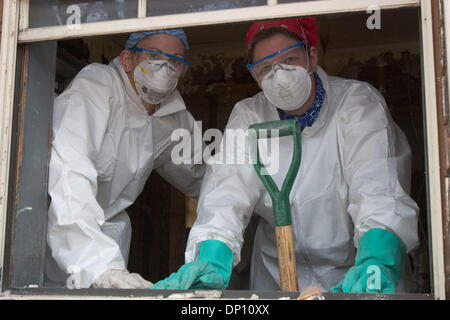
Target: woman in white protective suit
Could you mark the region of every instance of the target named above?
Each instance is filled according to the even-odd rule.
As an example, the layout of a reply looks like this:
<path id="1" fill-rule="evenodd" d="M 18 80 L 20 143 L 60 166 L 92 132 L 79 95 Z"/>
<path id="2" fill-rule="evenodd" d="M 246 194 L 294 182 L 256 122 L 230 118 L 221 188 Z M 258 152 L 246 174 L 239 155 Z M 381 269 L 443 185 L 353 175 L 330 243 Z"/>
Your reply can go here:
<path id="1" fill-rule="evenodd" d="M 188 196 L 197 198 L 204 172 L 204 165 L 175 165 L 171 159 L 172 143 L 171 135 L 174 130 L 181 129 L 193 132 L 195 123 L 176 87 L 179 79 L 187 70 L 189 63 L 185 58 L 188 48 L 186 36 L 182 29 L 131 33 L 124 51 L 108 65 L 94 63 L 83 68 L 63 93 L 56 98 L 54 106 L 52 151 L 49 167 L 49 193 L 51 200 L 48 216 L 48 257 L 46 265 L 46 280 L 50 285 L 54 283 L 83 288 L 149 288 L 153 284 L 126 270 L 131 237 L 131 224 L 125 209 L 132 205 L 142 190 L 152 170 L 156 170 L 161 176 Z M 203 150 L 192 150 L 193 154 Z"/>
<path id="2" fill-rule="evenodd" d="M 391 119 L 383 98 L 370 84 L 330 76 L 317 65 L 317 31 L 315 18 L 264 21 L 252 24 L 247 34 L 248 68 L 263 91 L 236 104 L 229 118 L 227 129 L 247 129 L 252 124 L 282 119 L 298 119 L 302 129 L 302 152 L 301 165 L 290 195 L 292 222 L 299 288 L 319 284 L 324 291 L 343 292 L 380 292 L 391 293 L 399 290 L 407 253 L 418 245 L 418 207 L 409 195 L 411 153 L 405 136 Z M 250 279 L 250 290 L 276 290 L 280 289 L 275 232 L 271 199 L 249 160 L 244 164 L 230 164 L 229 160 L 222 164 L 218 163 L 207 166 L 198 206 L 198 217 L 190 233 L 185 255 L 187 263 L 169 277 L 155 284 L 154 289 L 227 288 L 232 268 L 239 263 L 244 231 L 253 212 L 260 216 L 254 243 Z M 288 169 L 292 156 L 292 138 L 284 137 L 279 139 L 279 169 L 271 175 L 280 188 Z M 230 138 L 226 130 L 217 158 L 237 158 L 223 149 Z M 250 159 L 247 147 L 239 156 Z M 378 277 L 374 282 L 370 277 L 374 274 Z"/>

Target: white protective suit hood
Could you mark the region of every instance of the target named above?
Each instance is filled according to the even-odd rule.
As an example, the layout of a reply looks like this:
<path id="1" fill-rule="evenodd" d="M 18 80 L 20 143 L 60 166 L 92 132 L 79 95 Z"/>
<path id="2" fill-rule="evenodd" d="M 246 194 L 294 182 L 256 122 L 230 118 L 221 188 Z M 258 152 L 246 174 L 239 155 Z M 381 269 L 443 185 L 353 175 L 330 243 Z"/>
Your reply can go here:
<path id="1" fill-rule="evenodd" d="M 320 284 L 324 291 L 337 284 L 353 264 L 358 241 L 365 232 L 372 228 L 387 228 L 400 237 L 410 251 L 418 245 L 417 223 L 418 219 L 418 207 L 409 195 L 411 151 L 404 135 L 390 117 L 383 98 L 376 90 L 367 83 L 328 76 L 322 69 L 318 67 L 318 74 L 323 83 L 326 94 L 323 106 L 316 121 L 302 132 L 302 155 L 300 168 L 290 195 L 292 221 L 299 285 L 300 290 L 307 286 Z M 271 199 L 258 177 L 252 164 L 228 165 L 215 164 L 207 167 L 198 206 L 196 222 L 191 230 L 185 255 L 186 263 L 196 259 L 200 243 L 208 239 L 216 239 L 224 242 L 234 253 L 234 267 L 240 262 L 244 231 L 253 212 L 260 217 L 254 243 L 250 283 L 250 290 L 280 290 L 275 232 Z M 236 104 L 228 120 L 227 129 L 247 129 L 250 124 L 280 119 L 277 110 L 261 92 Z M 273 178 L 280 188 L 290 164 L 292 153 L 292 142 L 290 137 L 279 138 L 280 169 Z M 225 135 L 221 145 L 233 138 Z M 217 157 L 223 157 L 219 151 Z"/>

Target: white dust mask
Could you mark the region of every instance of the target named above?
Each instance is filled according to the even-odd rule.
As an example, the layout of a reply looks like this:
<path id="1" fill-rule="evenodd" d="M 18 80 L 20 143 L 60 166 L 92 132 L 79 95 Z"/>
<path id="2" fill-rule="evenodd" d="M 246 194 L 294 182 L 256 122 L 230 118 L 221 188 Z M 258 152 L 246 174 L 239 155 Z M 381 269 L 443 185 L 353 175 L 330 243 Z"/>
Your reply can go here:
<path id="1" fill-rule="evenodd" d="M 282 64 L 277 63 L 273 65 L 272 70 L 262 79 L 261 86 L 266 97 L 270 102 L 282 110 L 291 111 L 299 108 L 304 105 L 310 96 L 312 87 L 312 83 L 310 75 L 305 68 L 299 66 Z"/>
<path id="2" fill-rule="evenodd" d="M 151 104 L 158 104 L 164 101 L 172 92 L 176 88 L 179 78 L 179 73 L 174 66 L 167 61 L 163 60 L 153 61 L 148 60 L 138 64 L 134 71 L 134 80 L 139 96 L 145 101 Z"/>

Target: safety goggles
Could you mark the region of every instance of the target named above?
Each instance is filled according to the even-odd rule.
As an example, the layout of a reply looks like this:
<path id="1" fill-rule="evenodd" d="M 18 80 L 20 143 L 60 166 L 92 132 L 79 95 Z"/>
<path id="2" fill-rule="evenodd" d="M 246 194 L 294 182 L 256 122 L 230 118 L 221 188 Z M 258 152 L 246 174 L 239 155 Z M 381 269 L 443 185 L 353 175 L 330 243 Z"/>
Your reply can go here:
<path id="1" fill-rule="evenodd" d="M 145 52 L 147 57 L 148 57 L 148 60 L 153 61 L 158 61 L 167 60 L 178 72 L 180 76 L 184 74 L 187 70 L 190 65 L 189 61 L 180 57 L 163 52 L 151 49 L 139 48 L 132 48 L 128 50 L 140 52 Z"/>
<path id="2" fill-rule="evenodd" d="M 272 70 L 272 66 L 275 61 L 269 59 L 277 57 L 277 63 L 289 65 L 298 65 L 304 62 L 305 56 L 305 52 L 300 48 L 306 45 L 303 41 L 293 45 L 275 52 L 246 66 L 254 78 L 258 81 L 262 79 Z"/>

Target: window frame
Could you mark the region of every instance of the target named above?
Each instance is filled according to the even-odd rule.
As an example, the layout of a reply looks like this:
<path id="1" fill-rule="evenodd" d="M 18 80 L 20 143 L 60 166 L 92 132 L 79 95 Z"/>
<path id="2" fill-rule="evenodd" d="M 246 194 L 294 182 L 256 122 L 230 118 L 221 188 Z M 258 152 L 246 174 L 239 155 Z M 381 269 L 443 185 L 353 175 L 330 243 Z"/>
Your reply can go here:
<path id="1" fill-rule="evenodd" d="M 1 47 L 0 99 L 3 103 L 3 111 L 0 116 L 0 196 L 0 276 L 3 275 L 6 248 L 5 243 L 7 223 L 9 194 L 9 181 L 11 162 L 11 150 L 13 119 L 14 91 L 15 87 L 18 45 L 44 41 L 135 32 L 141 30 L 155 30 L 163 28 L 187 27 L 250 21 L 264 19 L 367 11 L 370 6 L 374 4 L 374 0 L 349 0 L 345 1 L 325 0 L 278 4 L 278 0 L 267 0 L 267 5 L 263 6 L 178 14 L 153 17 L 146 17 L 146 0 L 138 0 L 138 17 L 129 19 L 80 24 L 80 29 L 70 29 L 63 25 L 37 28 L 28 28 L 29 0 L 4 1 Z M 376 5 L 381 9 L 392 9 L 406 7 L 420 7 L 423 62 L 424 101 L 426 140 L 426 158 L 427 164 L 430 232 L 431 242 L 430 248 L 432 263 L 432 294 L 435 299 L 445 299 L 446 290 L 445 285 L 445 262 L 444 257 L 442 199 L 439 148 L 438 122 L 434 57 L 432 15 L 432 0 L 377 0 Z M 450 9 L 446 5 L 445 16 L 450 24 Z M 450 50 L 450 41 L 447 35 L 447 45 Z M 2 285 L 7 280 L 1 277 Z"/>

